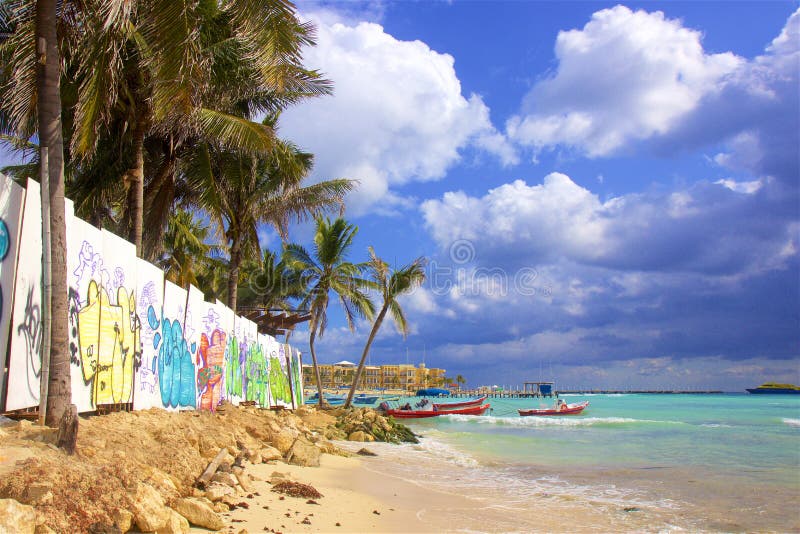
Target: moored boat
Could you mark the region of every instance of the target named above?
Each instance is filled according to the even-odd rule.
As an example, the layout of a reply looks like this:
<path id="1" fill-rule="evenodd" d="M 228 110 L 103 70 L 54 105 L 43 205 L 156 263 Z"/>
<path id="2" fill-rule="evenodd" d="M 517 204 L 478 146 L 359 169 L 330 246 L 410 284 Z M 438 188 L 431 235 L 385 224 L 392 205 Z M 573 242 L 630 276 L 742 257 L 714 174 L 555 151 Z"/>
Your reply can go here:
<path id="1" fill-rule="evenodd" d="M 790 384 L 785 384 L 771 383 L 767 382 L 756 388 L 745 389 L 752 394 L 800 394 L 800 387 Z"/>
<path id="2" fill-rule="evenodd" d="M 379 398 L 379 396 L 375 395 L 374 396 L 370 395 L 360 394 L 353 397 L 353 404 L 374 404 Z"/>
<path id="3" fill-rule="evenodd" d="M 326 395 L 324 397 L 325 402 L 330 405 L 339 405 L 344 404 L 345 400 L 344 396 Z M 319 395 L 316 393 L 304 401 L 305 404 L 318 404 Z"/>
<path id="4" fill-rule="evenodd" d="M 589 404 L 589 400 L 584 402 L 572 404 L 565 404 L 561 407 L 540 409 L 519 409 L 518 411 L 520 416 L 551 416 L 574 415 L 580 414 Z"/>
<path id="5" fill-rule="evenodd" d="M 433 408 L 436 410 L 450 410 L 463 408 L 480 405 L 486 400 L 488 396 L 484 394 L 484 396 L 474 399 L 464 401 L 448 403 L 433 403 Z"/>
<path id="6" fill-rule="evenodd" d="M 418 396 L 437 397 L 444 396 L 448 396 L 452 393 L 448 390 L 439 388 L 427 388 L 425 389 L 421 389 L 416 391 L 415 395 Z"/>
<path id="7" fill-rule="evenodd" d="M 486 411 L 490 409 L 491 405 L 487 404 L 480 406 L 474 406 L 452 410 L 436 410 L 432 408 L 424 410 L 402 409 L 384 409 L 385 415 L 390 415 L 396 418 L 427 418 L 445 415 L 483 415 Z"/>

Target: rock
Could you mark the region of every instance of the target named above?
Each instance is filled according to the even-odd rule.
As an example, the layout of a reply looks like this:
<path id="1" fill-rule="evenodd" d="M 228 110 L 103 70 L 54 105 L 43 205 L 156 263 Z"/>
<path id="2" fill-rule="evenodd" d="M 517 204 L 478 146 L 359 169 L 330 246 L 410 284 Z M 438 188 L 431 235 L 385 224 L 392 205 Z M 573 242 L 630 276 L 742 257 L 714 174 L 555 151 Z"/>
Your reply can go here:
<path id="1" fill-rule="evenodd" d="M 292 446 L 287 455 L 287 460 L 290 464 L 304 466 L 318 467 L 320 463 L 321 450 L 303 438 L 298 438 Z"/>
<path id="2" fill-rule="evenodd" d="M 237 483 L 236 477 L 232 473 L 218 472 L 211 478 L 212 482 L 214 482 L 232 487 L 236 487 Z"/>
<path id="3" fill-rule="evenodd" d="M 239 484 L 244 491 L 251 494 L 254 490 L 247 477 L 243 472 L 241 475 L 237 474 L 236 478 Z"/>
<path id="4" fill-rule="evenodd" d="M 208 487 L 204 495 L 208 500 L 214 502 L 222 500 L 226 495 L 234 495 L 235 491 L 231 486 L 224 484 L 216 482 L 212 482 Z"/>
<path id="5" fill-rule="evenodd" d="M 260 452 L 258 451 L 249 451 L 247 455 L 246 456 L 248 461 L 252 463 L 253 464 L 258 464 L 262 463 L 262 456 Z"/>
<path id="6" fill-rule="evenodd" d="M 21 501 L 25 504 L 34 506 L 50 504 L 53 499 L 52 486 L 47 483 L 31 483 L 24 491 Z"/>
<path id="7" fill-rule="evenodd" d="M 112 525 L 100 522 L 97 522 L 90 525 L 88 529 L 88 534 L 122 534 L 122 532 L 117 525 Z"/>
<path id="8" fill-rule="evenodd" d="M 274 447 L 270 446 L 263 447 L 260 452 L 261 460 L 263 462 L 278 460 L 282 459 L 283 455 L 279 450 Z"/>
<path id="9" fill-rule="evenodd" d="M 22 534 L 34 534 L 36 526 L 37 520 L 35 509 L 31 506 L 26 505 L 12 499 L 0 499 L 0 532 L 12 532 Z"/>
<path id="10" fill-rule="evenodd" d="M 34 534 L 57 534 L 56 531 L 52 529 L 46 525 L 42 524 L 35 526 Z"/>
<path id="11" fill-rule="evenodd" d="M 117 509 L 112 513 L 112 517 L 116 525 L 123 533 L 128 532 L 131 528 L 133 521 L 133 514 L 127 510 L 123 509 Z"/>
<path id="12" fill-rule="evenodd" d="M 356 452 L 358 453 L 356 454 L 363 456 L 376 456 L 378 455 L 371 451 L 366 448 L 362 448 Z"/>
<path id="13" fill-rule="evenodd" d="M 244 472 L 244 468 L 239 466 L 236 466 L 232 467 L 231 473 L 236 476 L 242 475 Z"/>
<path id="14" fill-rule="evenodd" d="M 287 429 L 284 429 L 279 432 L 272 435 L 272 439 L 271 440 L 274 447 L 282 453 L 280 454 L 286 454 L 292 446 L 295 440 L 295 436 L 292 432 Z"/>
<path id="15" fill-rule="evenodd" d="M 232 495 L 226 495 L 219 503 L 215 503 L 215 504 L 227 505 L 228 509 L 232 509 L 236 507 L 240 501 L 239 497 Z M 219 512 L 220 511 L 215 508 L 215 511 Z"/>
<path id="16" fill-rule="evenodd" d="M 215 502 L 213 505 L 213 510 L 218 513 L 224 513 L 229 511 L 230 509 L 229 505 L 224 502 L 220 501 L 221 502 Z"/>
<path id="17" fill-rule="evenodd" d="M 131 498 L 133 516 L 133 520 L 137 528 L 143 532 L 152 532 L 156 531 L 164 526 L 168 520 L 163 497 L 151 486 L 143 483 L 139 483 L 134 494 Z"/>
<path id="18" fill-rule="evenodd" d="M 367 441 L 367 434 L 364 432 L 359 430 L 359 431 L 352 432 L 348 437 L 348 441 L 352 441 L 363 442 Z"/>
<path id="19" fill-rule="evenodd" d="M 145 481 L 147 483 L 158 489 L 162 495 L 166 495 L 168 499 L 180 497 L 180 494 L 177 486 L 170 475 L 156 468 L 151 468 L 149 475 Z"/>
<path id="20" fill-rule="evenodd" d="M 225 524 L 209 504 L 200 499 L 189 497 L 175 500 L 172 505 L 173 509 L 185 518 L 193 525 L 206 528 L 213 530 L 219 530 L 224 528 Z"/>
<path id="21" fill-rule="evenodd" d="M 157 534 L 186 534 L 190 531 L 189 521 L 173 509 L 167 509 L 168 520 L 163 528 L 157 530 Z"/>

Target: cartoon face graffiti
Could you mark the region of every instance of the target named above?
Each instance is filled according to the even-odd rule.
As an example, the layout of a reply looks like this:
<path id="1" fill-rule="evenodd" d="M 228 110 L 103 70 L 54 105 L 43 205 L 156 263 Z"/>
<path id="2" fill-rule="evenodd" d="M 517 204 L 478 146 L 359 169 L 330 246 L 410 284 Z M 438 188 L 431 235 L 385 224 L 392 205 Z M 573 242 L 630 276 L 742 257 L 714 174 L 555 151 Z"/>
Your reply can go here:
<path id="1" fill-rule="evenodd" d="M 78 313 L 78 340 L 81 366 L 84 382 L 92 384 L 92 405 L 122 403 L 131 401 L 134 365 L 141 354 L 140 325 L 135 306 L 135 295 L 123 287 L 117 288 L 117 304 L 112 304 L 105 289 L 99 287 L 93 279 L 87 289 L 87 303 Z"/>
<path id="2" fill-rule="evenodd" d="M 226 334 L 218 329 L 213 330 L 210 341 L 206 333 L 202 333 L 198 350 L 197 362 L 197 386 L 200 409 L 213 411 L 220 402 L 222 393 L 222 383 L 226 343 Z"/>

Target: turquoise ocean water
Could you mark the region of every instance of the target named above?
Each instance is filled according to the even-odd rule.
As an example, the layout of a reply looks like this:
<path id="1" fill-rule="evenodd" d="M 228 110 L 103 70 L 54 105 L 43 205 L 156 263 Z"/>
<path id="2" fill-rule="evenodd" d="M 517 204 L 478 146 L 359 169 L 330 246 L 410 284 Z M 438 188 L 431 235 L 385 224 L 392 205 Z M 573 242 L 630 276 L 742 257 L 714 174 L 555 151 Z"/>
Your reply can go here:
<path id="1" fill-rule="evenodd" d="M 458 518 L 473 526 L 465 531 L 514 531 L 561 530 L 558 523 L 541 523 L 534 512 L 556 509 L 575 518 L 571 524 L 566 517 L 563 530 L 727 531 L 800 532 L 800 396 L 783 396 L 736 394 L 708 395 L 565 395 L 566 402 L 591 401 L 583 415 L 556 417 L 519 417 L 516 410 L 553 403 L 536 399 L 490 399 L 493 411 L 487 417 L 453 416 L 404 421 L 423 438 L 420 445 L 379 446 L 381 454 L 395 460 L 376 464 L 375 469 L 431 488 L 475 497 L 489 510 L 503 509 L 515 518 L 483 529 L 479 513 L 470 523 L 462 515 Z"/>

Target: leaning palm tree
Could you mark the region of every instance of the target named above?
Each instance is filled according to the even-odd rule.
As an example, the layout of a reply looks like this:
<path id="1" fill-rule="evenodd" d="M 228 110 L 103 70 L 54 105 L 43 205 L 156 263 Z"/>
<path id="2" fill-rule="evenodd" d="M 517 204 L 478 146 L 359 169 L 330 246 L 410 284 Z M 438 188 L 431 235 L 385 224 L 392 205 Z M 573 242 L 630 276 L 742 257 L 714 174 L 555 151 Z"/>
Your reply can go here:
<path id="1" fill-rule="evenodd" d="M 374 305 L 364 291 L 369 287 L 369 282 L 361 277 L 365 265 L 348 262 L 347 257 L 358 228 L 348 223 L 341 217 L 333 221 L 317 216 L 313 257 L 304 247 L 294 244 L 287 245 L 284 256 L 289 268 L 300 274 L 307 285 L 306 293 L 299 306 L 308 309 L 311 316 L 309 327 L 309 345 L 319 396 L 319 406 L 325 405 L 322 389 L 322 384 L 315 351 L 315 339 L 323 336 L 328 323 L 327 310 L 331 292 L 335 293 L 341 304 L 349 328 L 353 332 L 356 316 L 371 319 L 374 313 Z"/>
<path id="2" fill-rule="evenodd" d="M 246 156 L 225 150 L 202 150 L 195 162 L 192 180 L 200 181 L 196 189 L 202 191 L 199 203 L 224 232 L 230 258 L 228 276 L 228 306 L 236 312 L 240 269 L 243 260 L 256 258 L 259 252 L 258 227 L 264 223 L 273 226 L 284 239 L 287 235 L 289 221 L 302 220 L 341 204 L 344 195 L 354 187 L 354 182 L 346 179 L 334 179 L 303 187 L 302 182 L 311 170 L 313 159 L 311 155 L 300 151 L 290 143 L 278 141 L 269 159 Z"/>
<path id="3" fill-rule="evenodd" d="M 374 322 L 365 346 L 351 387 L 344 408 L 349 407 L 360 379 L 369 351 L 386 315 L 390 312 L 396 326 L 401 334 L 405 337 L 408 333 L 408 324 L 402 309 L 397 299 L 402 295 L 412 291 L 423 283 L 426 277 L 424 269 L 426 262 L 425 257 L 420 257 L 400 269 L 392 270 L 386 262 L 376 256 L 373 248 L 369 246 L 370 260 L 367 265 L 373 285 L 381 294 L 383 304 Z"/>

